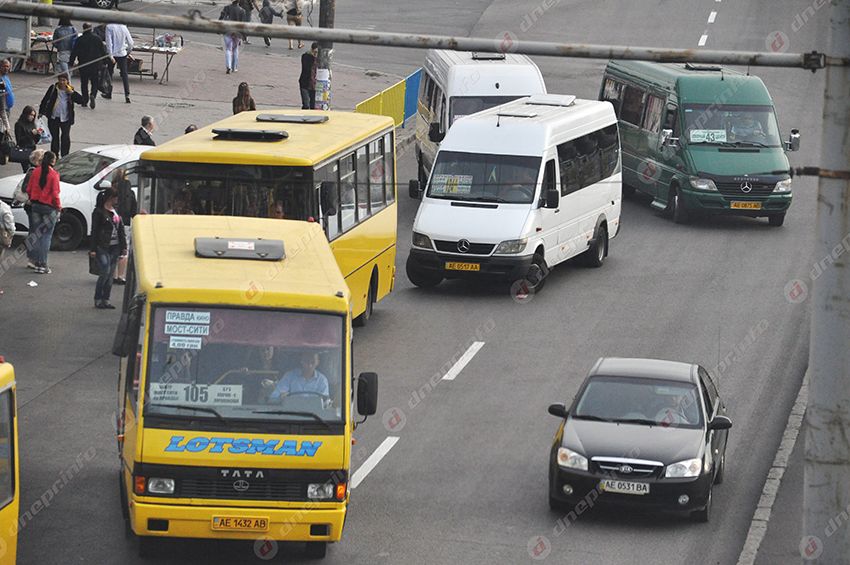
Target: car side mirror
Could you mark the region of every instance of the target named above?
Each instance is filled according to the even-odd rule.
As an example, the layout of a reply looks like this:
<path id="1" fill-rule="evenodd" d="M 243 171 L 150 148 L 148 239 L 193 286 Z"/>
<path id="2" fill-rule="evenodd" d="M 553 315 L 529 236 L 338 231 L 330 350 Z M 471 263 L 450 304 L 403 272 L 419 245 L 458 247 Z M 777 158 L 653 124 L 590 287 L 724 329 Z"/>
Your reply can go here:
<path id="1" fill-rule="evenodd" d="M 434 122 L 430 124 L 428 137 L 430 141 L 437 143 L 441 142 L 445 138 L 445 133 L 441 131 L 441 124 L 438 122 Z"/>
<path id="2" fill-rule="evenodd" d="M 673 137 L 673 129 L 661 129 L 661 146 L 674 148 L 678 147 L 678 138 Z"/>
<path id="3" fill-rule="evenodd" d="M 419 181 L 415 179 L 409 180 L 409 194 L 410 198 L 419 200 L 422 196 L 422 188 Z"/>
<path id="4" fill-rule="evenodd" d="M 569 413 L 567 409 L 564 404 L 560 403 L 552 404 L 548 407 L 548 412 L 552 415 L 564 419 L 568 417 Z"/>
<path id="5" fill-rule="evenodd" d="M 787 151 L 795 151 L 799 150 L 801 137 L 798 129 L 792 129 L 788 140 L 785 145 Z"/>
<path id="6" fill-rule="evenodd" d="M 711 421 L 708 426 L 708 430 L 726 430 L 732 428 L 732 421 L 728 417 L 720 415 L 716 415 Z"/>
<path id="7" fill-rule="evenodd" d="M 337 213 L 338 201 L 336 188 L 336 184 L 331 181 L 322 181 L 320 191 L 320 195 L 322 210 L 324 217 L 333 216 Z"/>
<path id="8" fill-rule="evenodd" d="M 546 192 L 546 203 L 545 201 L 546 208 L 557 208 L 559 205 L 560 192 L 556 189 L 548 189 Z"/>
<path id="9" fill-rule="evenodd" d="M 112 185 L 110 180 L 106 179 L 102 179 L 102 180 L 98 182 L 95 186 L 96 190 L 102 191 L 111 188 Z"/>
<path id="10" fill-rule="evenodd" d="M 374 415 L 377 410 L 378 386 L 378 377 L 376 373 L 372 372 L 363 372 L 358 376 L 357 395 L 357 408 L 359 415 L 366 416 Z"/>

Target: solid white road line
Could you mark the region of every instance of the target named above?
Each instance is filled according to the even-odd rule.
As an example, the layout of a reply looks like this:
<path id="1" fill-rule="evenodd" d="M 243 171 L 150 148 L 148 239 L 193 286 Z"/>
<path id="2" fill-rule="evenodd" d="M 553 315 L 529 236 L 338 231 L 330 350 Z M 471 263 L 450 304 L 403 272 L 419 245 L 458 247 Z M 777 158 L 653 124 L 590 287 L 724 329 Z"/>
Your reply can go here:
<path id="1" fill-rule="evenodd" d="M 698 44 L 700 47 L 705 45 L 707 41 L 708 36 L 707 34 L 703 34 L 700 38 Z"/>
<path id="2" fill-rule="evenodd" d="M 485 342 L 475 341 L 450 369 L 443 377 L 443 380 L 447 380 L 449 381 L 454 380 L 461 371 L 472 359 L 475 355 L 483 346 Z"/>
<path id="3" fill-rule="evenodd" d="M 352 475 L 350 485 L 350 489 L 355 489 L 377 465 L 382 459 L 398 441 L 401 438 L 394 436 L 388 436 L 357 470 Z"/>
<path id="4" fill-rule="evenodd" d="M 760 545 L 766 533 L 773 506 L 779 490 L 781 482 L 802 425 L 808 398 L 808 382 L 809 376 L 807 372 L 790 413 L 783 436 L 772 465 L 769 471 L 742 550 L 736 565 L 753 565 L 757 556 Z"/>
<path id="5" fill-rule="evenodd" d="M 713 24 L 715 21 L 717 14 L 717 12 L 716 11 L 712 11 L 709 16 L 708 19 L 708 24 Z"/>

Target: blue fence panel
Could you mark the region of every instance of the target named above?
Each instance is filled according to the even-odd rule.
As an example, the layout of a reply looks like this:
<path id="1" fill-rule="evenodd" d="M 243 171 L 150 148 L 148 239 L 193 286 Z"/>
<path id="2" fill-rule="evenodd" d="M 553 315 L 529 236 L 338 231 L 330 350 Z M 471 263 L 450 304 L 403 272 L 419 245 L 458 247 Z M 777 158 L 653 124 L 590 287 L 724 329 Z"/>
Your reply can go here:
<path id="1" fill-rule="evenodd" d="M 421 68 L 405 78 L 406 85 L 405 90 L 404 113 L 404 121 L 401 126 L 404 127 L 404 123 L 407 119 L 415 114 L 417 110 L 418 96 L 422 72 Z"/>

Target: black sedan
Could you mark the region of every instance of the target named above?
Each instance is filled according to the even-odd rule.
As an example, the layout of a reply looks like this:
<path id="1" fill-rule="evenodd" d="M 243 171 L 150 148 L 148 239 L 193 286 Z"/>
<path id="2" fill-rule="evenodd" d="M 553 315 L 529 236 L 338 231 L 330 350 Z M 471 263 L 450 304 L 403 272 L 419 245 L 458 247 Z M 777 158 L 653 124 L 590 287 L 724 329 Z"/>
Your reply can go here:
<path id="1" fill-rule="evenodd" d="M 713 485 L 722 483 L 728 430 L 733 425 L 708 371 L 695 364 L 650 359 L 602 358 L 594 366 L 568 410 L 563 403 L 549 406 L 549 413 L 563 419 L 551 447 L 549 474 L 549 500 L 551 509 L 571 510 L 578 514 L 598 503 L 611 503 L 689 512 L 695 520 L 704 522 L 709 520 Z"/>

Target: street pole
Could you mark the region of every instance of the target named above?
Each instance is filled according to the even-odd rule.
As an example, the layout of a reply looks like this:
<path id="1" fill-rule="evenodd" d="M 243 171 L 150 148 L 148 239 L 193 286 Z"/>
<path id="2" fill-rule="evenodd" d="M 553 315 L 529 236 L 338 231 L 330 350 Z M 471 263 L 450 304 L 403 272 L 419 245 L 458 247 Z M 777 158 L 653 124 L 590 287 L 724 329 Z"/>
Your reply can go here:
<path id="1" fill-rule="evenodd" d="M 333 51 L 333 42 L 326 40 L 319 41 L 318 62 L 316 89 L 316 98 L 315 109 L 329 110 L 331 101 L 331 67 Z M 335 0 L 320 0 L 319 28 L 334 28 L 335 4 Z"/>
<path id="2" fill-rule="evenodd" d="M 850 264 L 850 132 L 850 69 L 846 66 L 829 66 L 826 71 L 822 128 L 821 162 L 818 187 L 816 260 L 821 273 L 814 283 L 809 362 L 810 380 L 808 405 L 806 415 L 803 536 L 800 548 L 804 564 L 850 565 L 850 419 Z M 850 57 L 850 0 L 833 0 L 831 12 L 830 44 L 826 52 L 829 57 Z"/>

